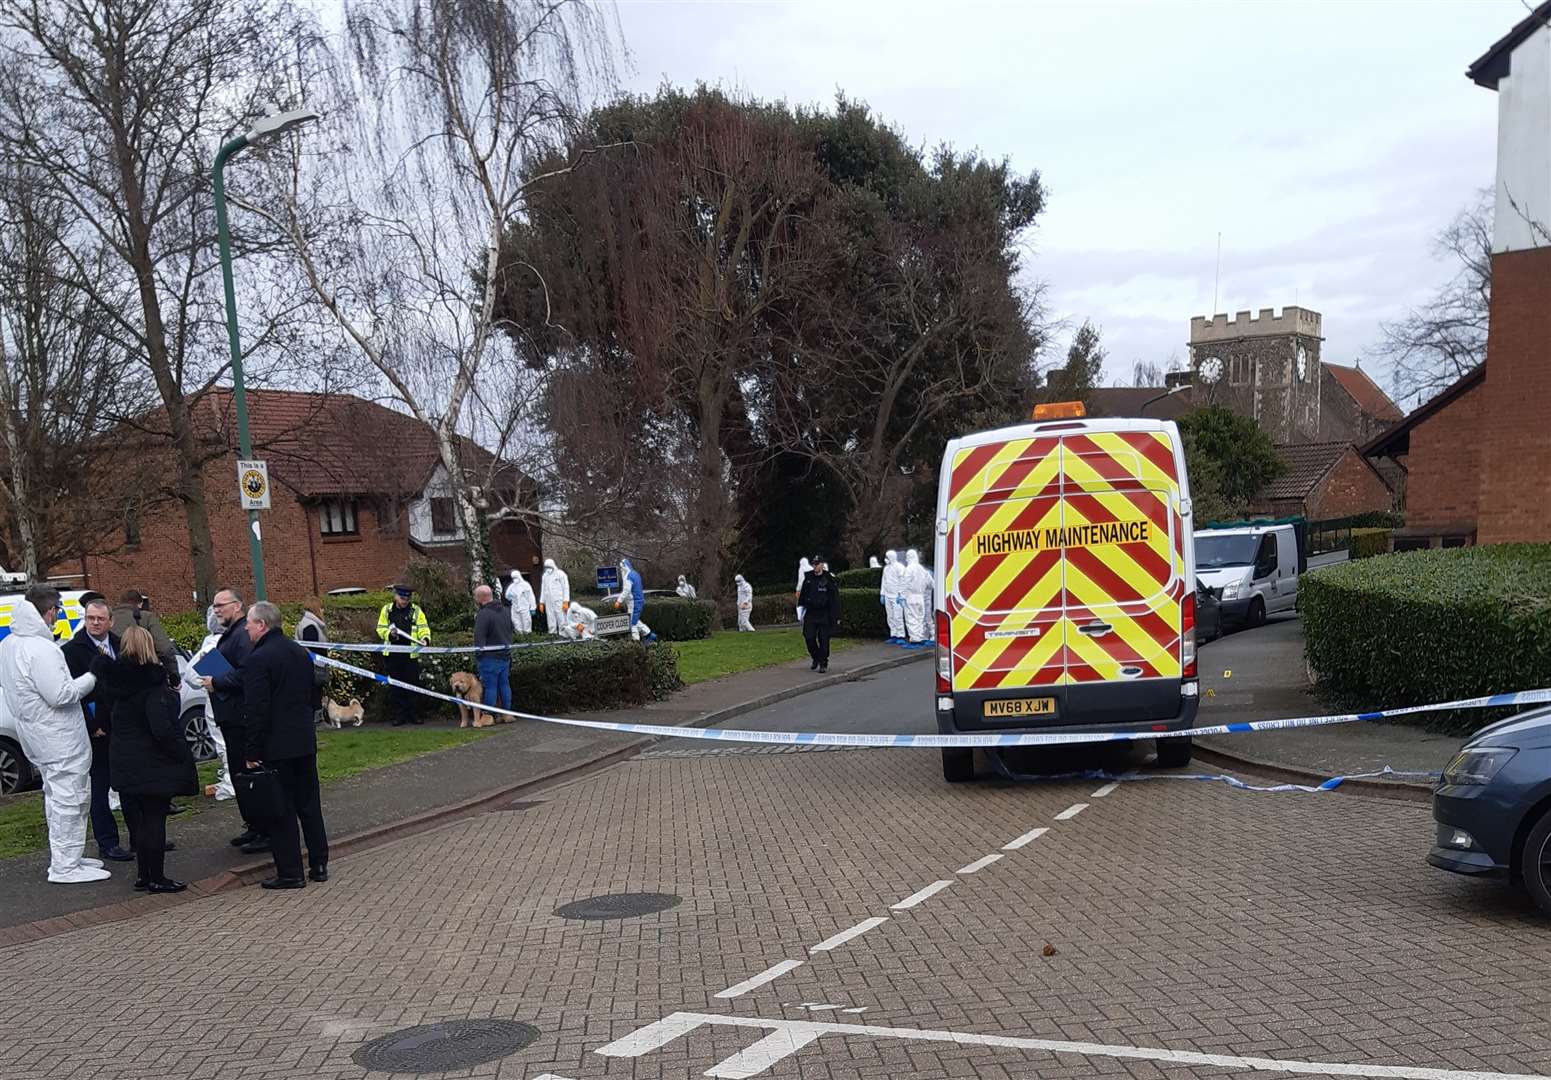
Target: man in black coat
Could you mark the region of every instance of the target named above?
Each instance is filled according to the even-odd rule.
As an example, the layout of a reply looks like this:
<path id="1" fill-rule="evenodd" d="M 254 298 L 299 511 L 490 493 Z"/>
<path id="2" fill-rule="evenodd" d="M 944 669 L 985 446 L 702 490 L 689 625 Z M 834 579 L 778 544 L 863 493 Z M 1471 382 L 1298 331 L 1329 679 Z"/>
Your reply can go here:
<path id="1" fill-rule="evenodd" d="M 234 775 L 242 770 L 247 746 L 243 705 L 243 683 L 242 668 L 252 648 L 246 627 L 243 600 L 233 589 L 222 589 L 215 594 L 212 607 L 223 628 L 216 649 L 233 669 L 214 678 L 204 676 L 202 683 L 210 696 L 214 719 L 226 743 L 229 768 Z M 238 798 L 244 821 L 244 832 L 229 842 L 250 854 L 269 851 L 262 823 L 255 821 Z"/>
<path id="2" fill-rule="evenodd" d="M 110 770 L 109 752 L 113 698 L 100 683 L 97 689 L 82 700 L 82 710 L 92 749 L 90 820 L 101 858 L 113 861 L 133 862 L 135 855 L 121 847 L 116 820 L 109 806 Z M 61 646 L 72 678 L 78 678 L 89 671 L 93 660 L 100 654 L 116 660 L 120 646 L 119 637 L 111 631 L 112 612 L 104 597 L 97 595 L 85 603 L 83 628 Z M 130 847 L 135 844 L 132 830 L 129 835 Z"/>
<path id="3" fill-rule="evenodd" d="M 805 578 L 798 600 L 798 606 L 804 609 L 803 633 L 812 659 L 811 669 L 825 674 L 830 656 L 830 641 L 832 633 L 839 627 L 841 614 L 838 580 L 829 573 L 826 559 L 820 555 L 814 559 L 814 568 Z"/>
<path id="4" fill-rule="evenodd" d="M 269 602 L 257 602 L 249 608 L 246 626 L 253 647 L 243 667 L 243 706 L 246 722 L 246 767 L 251 770 L 266 768 L 274 772 L 279 792 L 280 814 L 268 826 L 277 876 L 261 883 L 265 889 L 299 889 L 305 887 L 297 825 L 299 819 L 306 841 L 310 879 L 316 882 L 328 881 L 328 844 L 322 812 L 317 765 L 315 723 L 311 704 L 314 663 L 310 652 L 283 635 L 279 610 Z"/>

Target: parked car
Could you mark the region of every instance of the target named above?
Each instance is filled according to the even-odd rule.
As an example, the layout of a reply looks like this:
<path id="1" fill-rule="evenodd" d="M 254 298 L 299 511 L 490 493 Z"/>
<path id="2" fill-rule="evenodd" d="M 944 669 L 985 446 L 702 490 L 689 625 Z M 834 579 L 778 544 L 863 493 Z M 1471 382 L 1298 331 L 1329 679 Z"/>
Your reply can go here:
<path id="1" fill-rule="evenodd" d="M 1454 757 L 1445 770 L 1432 798 L 1437 837 L 1426 859 L 1431 866 L 1457 873 L 1521 881 L 1540 909 L 1551 917 L 1551 708 L 1538 708 L 1481 729 Z"/>
<path id="2" fill-rule="evenodd" d="M 1204 644 L 1222 636 L 1223 630 L 1219 591 L 1209 586 L 1205 582 L 1198 579 L 1196 587 L 1197 602 L 1196 609 L 1196 630 L 1198 643 Z"/>
<path id="3" fill-rule="evenodd" d="M 1291 524 L 1202 530 L 1194 533 L 1196 576 L 1218 591 L 1222 617 L 1230 626 L 1261 626 L 1271 614 L 1295 610 L 1299 577 L 1304 565 L 1299 550 L 1297 532 Z"/>
<path id="4" fill-rule="evenodd" d="M 14 720 L 2 692 L 0 692 L 0 795 L 9 795 L 36 786 L 40 780 L 37 773 L 22 751 Z M 198 762 L 216 757 L 216 750 L 207 715 L 208 696 L 204 690 L 192 689 L 180 682 L 180 716 L 185 738 Z M 188 669 L 187 654 L 179 654 L 180 673 Z"/>

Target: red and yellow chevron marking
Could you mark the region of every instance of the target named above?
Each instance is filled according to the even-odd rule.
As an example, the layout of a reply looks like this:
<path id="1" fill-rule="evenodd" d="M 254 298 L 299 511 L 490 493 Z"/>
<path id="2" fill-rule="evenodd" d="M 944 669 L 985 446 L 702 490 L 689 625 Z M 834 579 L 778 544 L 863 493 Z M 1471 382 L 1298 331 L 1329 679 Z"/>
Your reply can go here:
<path id="1" fill-rule="evenodd" d="M 1086 432 L 994 443 L 960 451 L 952 465 L 947 513 L 955 526 L 946 546 L 944 602 L 949 615 L 955 683 L 964 688 L 987 689 L 1123 679 L 1122 669 L 1140 669 L 1139 677 L 1180 677 L 1179 644 L 1184 571 L 1182 523 L 1177 513 L 1179 490 L 1170 438 L 1163 432 Z M 1110 626 L 1104 634 L 1082 634 L 1078 628 L 1095 622 Z"/>

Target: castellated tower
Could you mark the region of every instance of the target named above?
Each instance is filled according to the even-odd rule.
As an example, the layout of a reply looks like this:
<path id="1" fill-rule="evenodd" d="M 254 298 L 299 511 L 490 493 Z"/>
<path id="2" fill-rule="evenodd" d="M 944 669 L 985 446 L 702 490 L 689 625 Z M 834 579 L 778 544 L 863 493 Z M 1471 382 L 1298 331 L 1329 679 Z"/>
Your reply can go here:
<path id="1" fill-rule="evenodd" d="M 1278 444 L 1312 442 L 1320 438 L 1321 398 L 1321 314 L 1295 306 L 1286 306 L 1279 316 L 1270 308 L 1261 309 L 1257 317 L 1244 310 L 1230 320 L 1225 314 L 1191 318 L 1189 349 L 1195 401 L 1220 405 L 1254 420 Z"/>

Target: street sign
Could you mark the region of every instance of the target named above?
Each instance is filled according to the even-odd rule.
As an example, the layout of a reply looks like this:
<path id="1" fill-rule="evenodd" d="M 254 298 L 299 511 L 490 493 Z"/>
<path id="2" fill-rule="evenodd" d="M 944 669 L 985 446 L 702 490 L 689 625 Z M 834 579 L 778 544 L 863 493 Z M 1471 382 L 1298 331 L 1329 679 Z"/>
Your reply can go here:
<path id="1" fill-rule="evenodd" d="M 619 591 L 620 585 L 619 570 L 617 566 L 608 566 L 596 568 L 598 591 L 607 594 Z"/>
<path id="2" fill-rule="evenodd" d="M 239 497 L 244 510 L 267 510 L 271 508 L 267 463 L 261 460 L 238 460 L 237 465 Z"/>
<path id="3" fill-rule="evenodd" d="M 612 615 L 610 616 L 599 616 L 596 620 L 594 632 L 597 637 L 615 636 L 628 633 L 630 629 L 629 615 Z"/>

